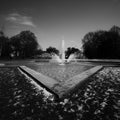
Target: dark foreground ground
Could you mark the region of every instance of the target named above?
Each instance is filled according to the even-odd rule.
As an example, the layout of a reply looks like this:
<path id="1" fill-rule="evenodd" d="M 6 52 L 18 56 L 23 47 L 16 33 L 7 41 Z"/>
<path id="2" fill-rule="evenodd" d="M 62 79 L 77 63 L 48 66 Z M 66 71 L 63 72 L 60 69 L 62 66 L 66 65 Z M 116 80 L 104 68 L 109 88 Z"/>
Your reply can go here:
<path id="1" fill-rule="evenodd" d="M 0 68 L 0 120 L 119 120 L 120 118 L 120 68 L 118 67 L 107 67 L 105 68 L 101 71 L 90 78 L 89 78 L 87 83 L 81 88 L 80 88 L 73 94 L 63 100 L 59 101 L 54 101 L 52 95 L 48 98 L 45 97 L 42 91 L 36 90 L 35 86 L 31 84 L 29 79 L 19 72 L 19 70 L 15 67 L 13 68 Z"/>

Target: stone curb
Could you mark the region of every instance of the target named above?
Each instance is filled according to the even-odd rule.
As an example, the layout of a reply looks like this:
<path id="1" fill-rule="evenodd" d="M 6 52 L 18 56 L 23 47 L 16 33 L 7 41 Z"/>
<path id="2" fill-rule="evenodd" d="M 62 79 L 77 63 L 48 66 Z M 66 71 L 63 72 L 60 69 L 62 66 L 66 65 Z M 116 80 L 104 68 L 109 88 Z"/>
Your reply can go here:
<path id="1" fill-rule="evenodd" d="M 75 91 L 75 89 L 79 88 L 80 85 L 88 79 L 86 78 L 89 78 L 90 77 L 103 68 L 103 66 L 97 66 L 95 67 L 94 67 L 83 72 L 82 73 L 75 76 L 67 80 L 62 84 L 60 84 L 60 85 L 55 87 L 54 90 L 54 91 L 58 93 L 59 97 L 59 98 L 63 98 L 64 97 L 69 93 L 73 91 Z"/>
<path id="2" fill-rule="evenodd" d="M 55 97 L 59 97 L 58 96 L 54 91 L 52 88 L 55 88 L 53 87 L 57 85 L 58 84 L 60 84 L 55 80 L 40 73 L 32 69 L 25 66 L 19 66 L 20 71 L 21 70 L 33 79 L 44 88 L 46 88 L 46 90 L 47 90 L 57 96 Z"/>
<path id="3" fill-rule="evenodd" d="M 25 66 L 19 66 L 20 69 L 25 73 L 32 78 L 39 84 L 45 88 L 50 92 L 54 94 L 55 95 L 57 96 L 55 97 L 62 99 L 68 95 L 68 93 L 75 91 L 81 84 L 87 80 L 87 78 L 88 78 L 93 75 L 97 72 L 103 68 L 103 66 L 97 66 L 87 70 L 83 72 L 82 73 L 75 76 L 67 80 L 63 83 L 60 83 L 55 80 L 40 73 L 36 71 Z"/>

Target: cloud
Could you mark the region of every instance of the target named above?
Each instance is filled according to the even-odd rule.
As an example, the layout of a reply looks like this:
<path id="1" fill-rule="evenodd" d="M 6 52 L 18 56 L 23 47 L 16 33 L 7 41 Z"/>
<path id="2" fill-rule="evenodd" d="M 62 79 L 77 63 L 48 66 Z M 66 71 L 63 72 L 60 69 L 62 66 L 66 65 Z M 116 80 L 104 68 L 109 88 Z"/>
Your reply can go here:
<path id="1" fill-rule="evenodd" d="M 33 27 L 36 27 L 32 20 L 32 17 L 24 16 L 17 13 L 11 13 L 13 14 L 9 14 L 6 18 L 7 21 L 18 24 L 25 25 Z"/>

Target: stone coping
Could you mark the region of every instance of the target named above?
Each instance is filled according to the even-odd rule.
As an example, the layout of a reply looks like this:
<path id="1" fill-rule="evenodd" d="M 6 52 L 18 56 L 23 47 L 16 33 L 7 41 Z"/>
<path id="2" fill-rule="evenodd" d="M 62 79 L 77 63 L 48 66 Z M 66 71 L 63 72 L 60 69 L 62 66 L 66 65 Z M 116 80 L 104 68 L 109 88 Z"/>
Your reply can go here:
<path id="1" fill-rule="evenodd" d="M 64 82 L 62 82 L 60 83 L 53 79 L 49 77 L 42 74 L 41 73 L 34 70 L 25 66 L 20 66 L 19 68 L 29 76 L 31 77 L 42 86 L 46 88 L 47 90 L 51 92 L 55 95 L 60 98 L 64 98 L 69 92 L 72 92 L 82 84 L 80 83 L 86 82 L 84 81 L 88 79 L 87 78 L 91 76 L 104 67 L 102 66 L 98 66 L 92 67 L 92 68 L 85 71 L 69 79 Z"/>
<path id="2" fill-rule="evenodd" d="M 53 89 L 54 87 L 55 86 L 59 83 L 57 81 L 49 77 L 42 74 L 41 73 L 34 70 L 25 66 L 19 66 L 20 71 L 21 70 L 33 79 L 39 84 L 43 87 L 47 89 L 49 91 L 56 95 L 57 94 L 53 91 L 52 87 Z"/>
<path id="3" fill-rule="evenodd" d="M 111 63 L 120 63 L 120 60 L 118 59 L 77 59 L 77 62 L 101 62 L 108 63 L 106 62 Z"/>
<path id="4" fill-rule="evenodd" d="M 97 66 L 95 67 L 94 67 L 83 72 L 67 80 L 63 83 L 58 86 L 57 86 L 53 89 L 58 92 L 56 93 L 58 93 L 60 98 L 61 98 L 67 95 L 68 92 L 70 92 L 74 91 L 77 87 L 78 89 L 81 84 L 82 83 L 86 81 L 87 79 L 88 78 L 93 75 L 104 67 L 100 66 Z"/>

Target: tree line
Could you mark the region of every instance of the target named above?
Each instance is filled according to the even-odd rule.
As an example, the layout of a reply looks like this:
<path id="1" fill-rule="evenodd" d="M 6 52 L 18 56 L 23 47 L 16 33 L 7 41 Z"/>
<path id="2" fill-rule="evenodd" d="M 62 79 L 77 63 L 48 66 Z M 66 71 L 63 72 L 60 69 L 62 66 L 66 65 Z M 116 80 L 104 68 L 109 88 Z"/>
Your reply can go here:
<path id="1" fill-rule="evenodd" d="M 82 55 L 81 49 L 80 51 L 78 48 L 72 47 L 68 47 L 66 51 L 65 52 L 65 56 L 67 60 L 71 54 L 76 54 L 77 56 L 77 58 L 82 58 L 81 54 Z M 54 53 L 55 54 L 60 55 L 60 51 L 54 47 L 53 47 L 49 46 L 51 47 L 46 48 L 46 52 L 50 54 Z"/>
<path id="2" fill-rule="evenodd" d="M 47 48 L 46 49 L 44 52 L 38 43 L 37 39 L 35 35 L 35 34 L 30 31 L 26 30 L 28 31 L 23 31 L 16 35 L 11 37 L 12 38 L 9 38 L 5 35 L 3 31 L 0 31 L 0 59 L 19 59 L 34 58 L 36 58 L 34 57 L 38 55 L 38 56 L 44 54 L 44 53 L 48 53 L 50 55 L 54 53 L 55 54 L 59 55 L 60 53 L 60 51 L 56 48 L 51 46 Z M 76 48 L 70 47 L 65 51 L 66 55 L 66 59 L 67 58 L 71 55 L 69 54 L 76 53 L 80 53 L 80 50 Z M 44 60 L 44 57 L 43 58 Z"/>
<path id="3" fill-rule="evenodd" d="M 30 58 L 36 54 L 40 51 L 41 51 L 41 49 L 37 41 L 37 39 L 35 35 L 30 31 L 23 31 L 16 35 L 10 38 L 9 38 L 6 36 L 5 35 L 1 30 L 0 32 L 0 58 L 3 59 L 9 59 L 14 58 L 19 59 Z"/>
<path id="4" fill-rule="evenodd" d="M 117 26 L 113 26 L 110 30 L 106 31 L 105 30 L 101 30 L 93 32 L 90 32 L 86 34 L 82 40 L 82 47 L 83 53 L 86 58 L 93 59 L 120 59 L 120 28 Z"/>
<path id="5" fill-rule="evenodd" d="M 108 30 L 99 30 L 94 32 L 90 32 L 85 35 L 82 40 L 82 51 L 78 49 L 73 47 L 73 48 L 71 47 L 67 48 L 66 52 L 65 50 L 66 58 L 66 59 L 69 58 L 70 54 L 77 54 L 75 53 L 79 54 L 79 58 L 97 59 L 120 59 L 120 27 L 114 25 L 113 27 L 112 27 Z M 55 48 L 51 47 L 45 50 L 49 52 L 48 53 L 54 52 L 55 54 L 59 54 L 59 51 Z"/>
<path id="6" fill-rule="evenodd" d="M 101 30 L 93 32 L 90 32 L 85 35 L 82 40 L 82 52 L 80 49 L 72 47 L 67 48 L 66 52 L 65 50 L 66 60 L 70 55 L 71 54 L 77 54 L 78 58 L 82 58 L 97 59 L 120 59 L 120 28 L 117 26 L 113 26 L 110 30 L 106 31 L 107 30 Z M 46 53 L 50 54 L 51 55 L 53 53 L 59 55 L 60 55 L 60 51 L 54 47 L 49 46 L 51 47 L 46 48 L 46 51 L 43 51 L 39 44 L 35 35 L 35 34 L 28 30 L 27 31 L 23 31 L 16 35 L 9 38 L 5 35 L 3 31 L 0 31 L 0 59 L 19 59 L 32 58 L 32 57 Z"/>

